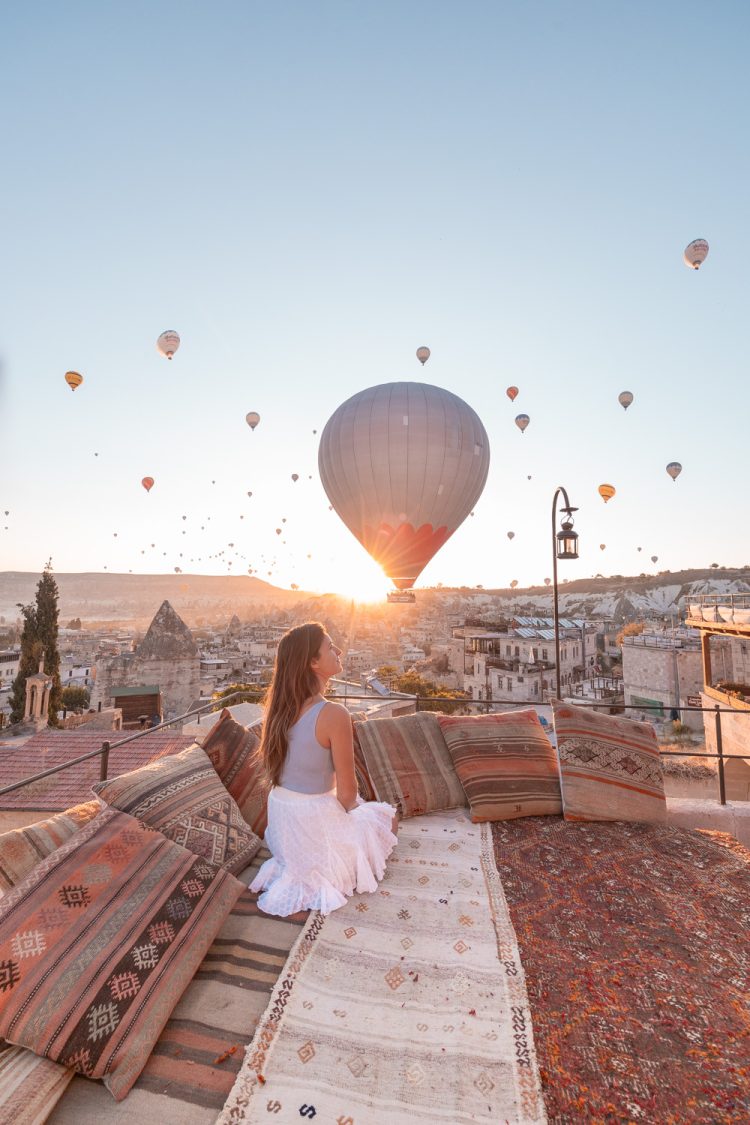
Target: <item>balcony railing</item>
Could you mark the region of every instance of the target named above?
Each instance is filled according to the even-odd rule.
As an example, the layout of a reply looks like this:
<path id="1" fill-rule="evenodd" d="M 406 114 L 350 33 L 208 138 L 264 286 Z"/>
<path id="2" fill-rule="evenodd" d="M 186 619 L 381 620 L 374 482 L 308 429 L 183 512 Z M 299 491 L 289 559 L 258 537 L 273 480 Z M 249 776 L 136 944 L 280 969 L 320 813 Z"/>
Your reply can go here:
<path id="1" fill-rule="evenodd" d="M 0 797 L 88 760 L 100 757 L 100 780 L 107 780 L 110 753 L 155 731 L 170 727 L 196 715 L 207 713 L 223 708 L 234 699 L 246 700 L 256 692 L 237 691 L 158 725 L 138 732 L 112 743 L 108 740 L 103 741 L 102 746 L 59 765 L 34 774 L 0 789 Z M 718 703 L 712 708 L 680 706 L 679 711 L 714 712 L 717 753 L 700 753 L 689 750 L 659 752 L 665 756 L 704 758 L 717 760 L 719 787 L 719 804 L 726 805 L 725 765 L 726 759 L 723 753 L 721 713 L 750 715 L 750 711 L 739 712 L 731 708 L 722 708 Z M 437 697 L 415 696 L 415 706 L 417 711 L 430 704 L 444 705 L 454 703 L 456 708 L 476 707 L 486 714 L 526 707 L 541 705 L 539 700 L 508 701 L 476 700 L 459 698 L 454 701 L 443 696 Z M 613 706 L 618 713 L 624 710 L 653 711 L 661 712 L 663 705 L 630 705 L 617 702 Z M 371 694 L 347 694 L 347 699 L 374 702 Z M 377 702 L 386 703 L 391 700 L 403 703 L 404 697 L 402 693 L 396 696 L 378 697 Z M 575 706 L 602 706 L 597 701 L 577 700 Z M 731 754 L 732 759 L 750 761 L 750 755 Z"/>

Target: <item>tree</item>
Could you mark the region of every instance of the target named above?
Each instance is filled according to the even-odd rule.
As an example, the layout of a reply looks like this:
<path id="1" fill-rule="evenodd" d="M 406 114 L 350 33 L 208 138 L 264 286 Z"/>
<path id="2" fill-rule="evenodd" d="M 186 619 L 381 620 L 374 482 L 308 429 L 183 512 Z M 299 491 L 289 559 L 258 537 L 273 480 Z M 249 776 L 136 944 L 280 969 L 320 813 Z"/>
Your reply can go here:
<path id="1" fill-rule="evenodd" d="M 394 679 L 392 685 L 392 690 L 416 695 L 418 697 L 430 697 L 429 709 L 449 714 L 461 709 L 462 702 L 469 697 L 464 693 L 440 688 L 432 681 L 426 679 L 413 672 L 408 672 L 403 675 Z"/>
<path id="2" fill-rule="evenodd" d="M 44 657 L 44 672 L 53 679 L 48 715 L 49 726 L 59 726 L 58 713 L 62 705 L 59 669 L 60 659 L 57 645 L 58 637 L 58 587 L 52 573 L 52 566 L 49 560 L 38 583 L 35 602 L 26 606 L 19 604 L 23 622 L 19 671 L 14 681 L 11 697 L 11 722 L 19 722 L 23 717 L 25 709 L 26 679 L 38 671 L 40 658 Z"/>
<path id="3" fill-rule="evenodd" d="M 645 623 L 637 623 L 633 622 L 625 625 L 621 631 L 617 634 L 616 641 L 618 647 L 622 647 L 623 638 L 627 636 L 634 636 L 642 634 L 646 628 Z"/>
<path id="4" fill-rule="evenodd" d="M 72 711 L 82 711 L 88 708 L 90 701 L 90 695 L 86 688 L 78 685 L 70 685 L 63 688 L 61 694 L 61 702 L 63 710 Z"/>
<path id="5" fill-rule="evenodd" d="M 69 630 L 82 630 L 82 625 L 80 617 L 70 620 L 67 626 Z"/>

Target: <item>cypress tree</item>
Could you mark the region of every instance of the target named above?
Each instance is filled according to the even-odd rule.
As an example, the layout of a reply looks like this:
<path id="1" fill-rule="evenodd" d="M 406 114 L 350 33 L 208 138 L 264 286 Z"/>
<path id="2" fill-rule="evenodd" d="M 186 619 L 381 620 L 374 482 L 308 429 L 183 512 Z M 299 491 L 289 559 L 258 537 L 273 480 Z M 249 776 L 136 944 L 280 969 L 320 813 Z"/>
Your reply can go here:
<path id="1" fill-rule="evenodd" d="M 35 604 L 19 605 L 24 621 L 21 643 L 21 656 L 18 675 L 14 681 L 11 699 L 11 722 L 17 722 L 23 718 L 25 707 L 25 689 L 28 676 L 37 673 L 40 659 L 44 655 L 44 672 L 53 678 L 48 714 L 49 726 L 58 727 L 58 713 L 62 705 L 60 674 L 60 660 L 58 646 L 58 586 L 52 574 L 52 566 L 49 560 L 37 585 Z"/>

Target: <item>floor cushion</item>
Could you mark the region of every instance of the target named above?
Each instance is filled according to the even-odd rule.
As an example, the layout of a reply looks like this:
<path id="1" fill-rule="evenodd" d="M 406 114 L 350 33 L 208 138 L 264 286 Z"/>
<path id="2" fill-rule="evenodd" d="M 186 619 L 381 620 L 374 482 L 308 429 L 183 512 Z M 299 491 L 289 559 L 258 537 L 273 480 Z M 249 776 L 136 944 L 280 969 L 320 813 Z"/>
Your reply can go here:
<path id="1" fill-rule="evenodd" d="M 0 900 L 0 1036 L 90 1077 L 102 1079 L 117 1101 L 124 1098 L 146 1062 L 160 1032 L 244 886 L 224 869 L 207 862 L 126 814 L 106 807 L 47 857 Z"/>
<path id="2" fill-rule="evenodd" d="M 562 807 L 556 754 L 534 708 L 468 717 L 440 716 L 438 720 L 458 776 L 468 799 L 473 822 L 498 821 L 530 816 L 560 815 Z"/>
<path id="3" fill-rule="evenodd" d="M 27 826 L 9 831 L 0 835 L 0 893 L 12 887 L 32 869 L 39 860 L 61 845 L 83 824 L 98 814 L 102 808 L 102 804 L 98 799 L 80 804 L 46 819 Z"/>
<path id="4" fill-rule="evenodd" d="M 353 739 L 355 774 L 359 796 L 365 801 L 374 801 L 378 799 L 366 764 L 359 737 L 359 724 L 368 720 L 365 711 L 356 711 L 351 714 L 353 725 Z"/>
<path id="5" fill-rule="evenodd" d="M 608 821 L 615 820 L 657 822 L 666 820 L 666 803 L 662 770 L 656 733 L 651 724 L 606 714 L 560 702 L 552 702 L 559 761 L 564 815 L 567 820 L 590 821 Z"/>
<path id="6" fill-rule="evenodd" d="M 211 728 L 202 745 L 224 785 L 236 802 L 244 819 L 260 838 L 264 835 L 267 824 L 267 807 L 268 789 L 264 768 L 258 753 L 260 744 L 259 729 L 248 728 L 234 719 L 229 710 L 225 708 L 218 722 Z"/>
<path id="7" fill-rule="evenodd" d="M 435 712 L 419 712 L 394 719 L 385 718 L 356 723 L 358 741 L 377 800 L 393 804 L 403 818 L 465 805 L 466 798 L 455 771 Z"/>
<path id="8" fill-rule="evenodd" d="M 103 782 L 96 783 L 92 788 L 107 805 L 128 813 L 198 855 L 233 872 L 238 872 L 248 865 L 262 843 L 244 820 L 235 801 L 223 785 L 209 758 L 202 748 L 195 744 L 180 752 L 158 759 L 138 769 Z"/>

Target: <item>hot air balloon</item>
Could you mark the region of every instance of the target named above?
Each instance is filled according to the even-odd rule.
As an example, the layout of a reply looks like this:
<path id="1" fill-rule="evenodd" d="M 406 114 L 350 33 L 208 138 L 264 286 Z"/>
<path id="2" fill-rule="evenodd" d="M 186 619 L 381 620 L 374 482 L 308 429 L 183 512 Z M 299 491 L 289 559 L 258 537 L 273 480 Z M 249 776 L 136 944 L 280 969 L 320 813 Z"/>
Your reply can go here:
<path id="1" fill-rule="evenodd" d="M 642 551 L 642 547 L 640 546 L 638 546 L 637 549 L 638 552 L 640 552 Z"/>
<path id="2" fill-rule="evenodd" d="M 606 504 L 616 493 L 616 489 L 611 484 L 603 483 L 598 488 L 598 492 Z"/>
<path id="3" fill-rule="evenodd" d="M 515 419 L 515 423 L 519 430 L 523 433 L 527 427 L 530 421 L 529 415 L 525 414 L 519 414 Z"/>
<path id="4" fill-rule="evenodd" d="M 508 531 L 507 534 L 508 539 L 511 540 L 515 537 L 515 532 L 511 531 Z"/>
<path id="5" fill-rule="evenodd" d="M 247 494 L 248 498 L 251 498 L 253 493 L 251 492 L 253 491 L 248 491 Z"/>
<path id="6" fill-rule="evenodd" d="M 260 420 L 260 416 L 257 412 L 251 411 L 246 416 L 246 421 L 250 428 L 254 431 Z"/>
<path id="7" fill-rule="evenodd" d="M 321 436 L 318 458 L 321 481 L 333 508 L 350 530 L 400 590 L 409 589 L 446 540 L 457 530 L 481 495 L 489 468 L 489 441 L 482 422 L 472 408 L 452 392 L 429 384 L 398 382 L 371 387 L 352 396 L 332 414 Z"/>
<path id="8" fill-rule="evenodd" d="M 600 550 L 602 551 L 606 549 L 606 544 L 603 543 L 598 546 L 600 546 Z"/>
<path id="9" fill-rule="evenodd" d="M 527 474 L 527 479 L 530 480 L 532 479 L 532 475 L 530 473 L 528 476 Z"/>
<path id="10" fill-rule="evenodd" d="M 67 371 L 64 377 L 66 382 L 70 387 L 72 391 L 82 384 L 84 380 L 82 375 L 75 371 Z"/>
<path id="11" fill-rule="evenodd" d="M 177 332 L 173 330 L 167 330 L 158 337 L 156 344 L 157 350 L 170 361 L 180 345 L 180 338 Z"/>
<path id="12" fill-rule="evenodd" d="M 275 531 L 277 535 L 281 535 L 282 531 L 282 529 L 280 528 L 276 528 Z"/>
<path id="13" fill-rule="evenodd" d="M 619 402 L 626 411 L 631 404 L 633 403 L 634 397 L 630 391 L 624 391 L 619 394 L 618 399 Z"/>
<path id="14" fill-rule="evenodd" d="M 155 482 L 154 478 L 147 476 L 141 480 L 142 487 L 149 493 Z"/>
<path id="15" fill-rule="evenodd" d="M 420 346 L 416 351 L 416 356 L 422 365 L 424 365 L 430 357 L 431 353 L 429 348 L 425 346 Z"/>
<path id="16" fill-rule="evenodd" d="M 658 560 L 658 556 L 654 556 L 656 555 L 652 556 L 651 555 L 651 559 L 652 563 L 656 563 Z"/>
<path id="17" fill-rule="evenodd" d="M 518 586 L 518 581 L 516 580 L 512 580 L 510 584 L 510 589 L 514 589 Z"/>
<path id="18" fill-rule="evenodd" d="M 709 249 L 709 243 L 704 239 L 697 239 L 689 243 L 684 252 L 683 256 L 686 267 L 698 270 L 700 266 L 706 259 Z"/>
<path id="19" fill-rule="evenodd" d="M 517 396 L 519 392 L 519 388 L 515 386 L 511 385 L 506 390 L 506 394 L 512 403 Z"/>
<path id="20" fill-rule="evenodd" d="M 551 579 L 548 577 L 544 579 L 544 582 L 545 586 L 549 586 L 551 583 Z"/>
<path id="21" fill-rule="evenodd" d="M 673 481 L 676 481 L 682 470 L 682 465 L 678 462 L 670 462 L 666 467 L 666 471 Z"/>
<path id="22" fill-rule="evenodd" d="M 299 475 L 296 473 L 292 473 L 291 476 L 292 481 L 295 482 L 299 479 Z"/>

